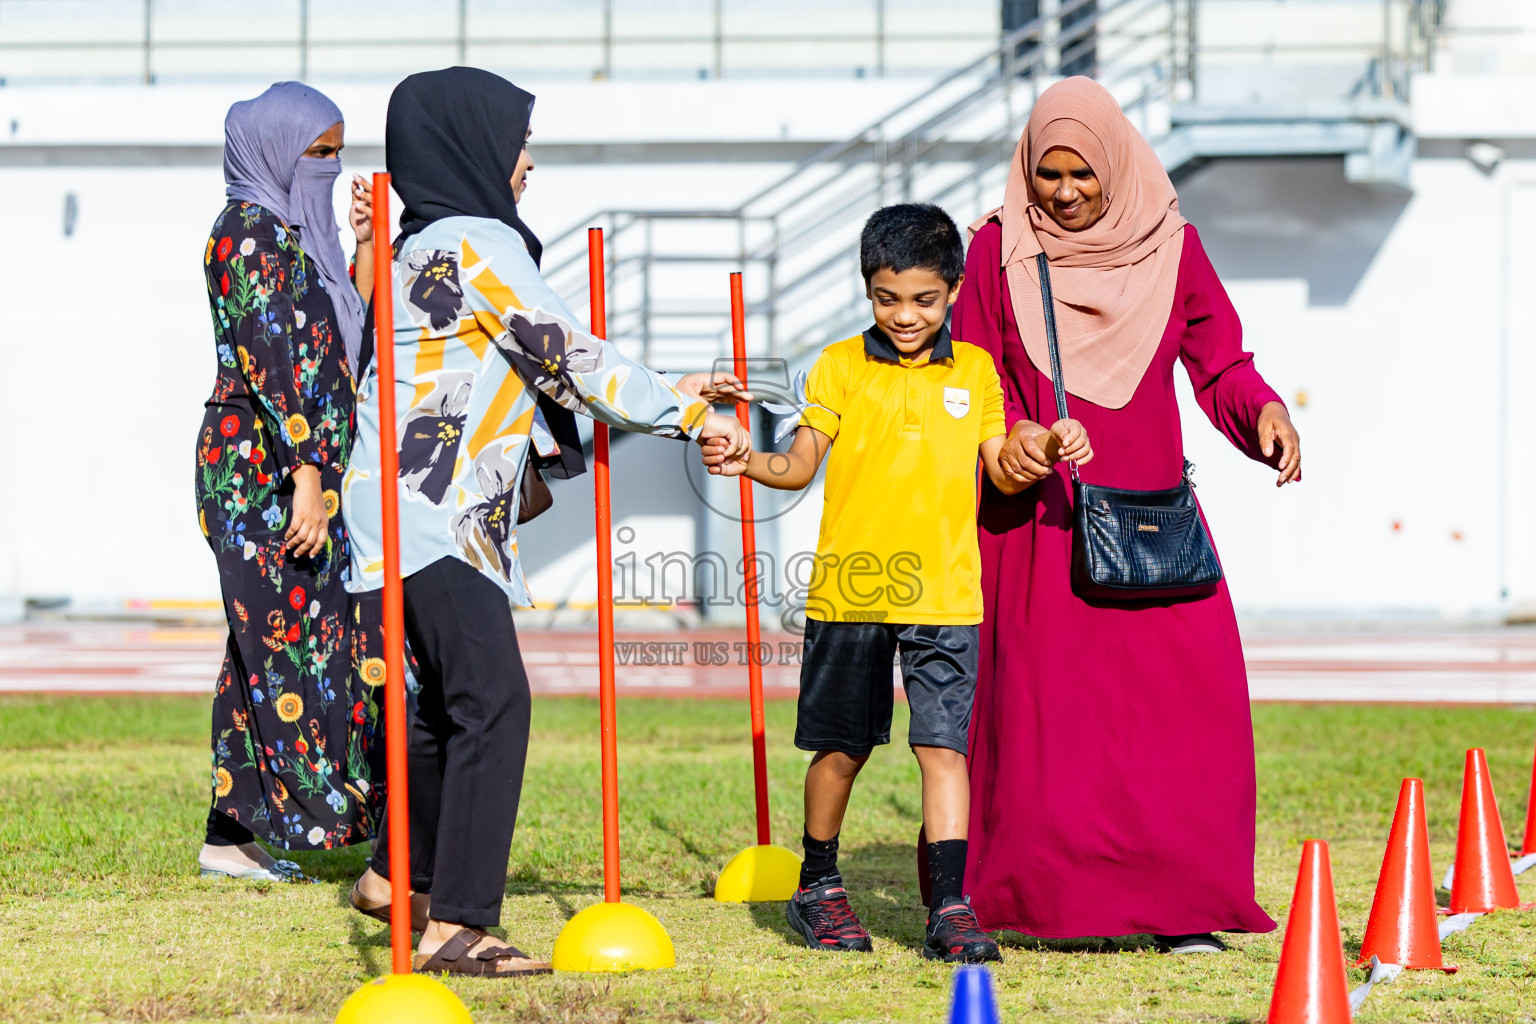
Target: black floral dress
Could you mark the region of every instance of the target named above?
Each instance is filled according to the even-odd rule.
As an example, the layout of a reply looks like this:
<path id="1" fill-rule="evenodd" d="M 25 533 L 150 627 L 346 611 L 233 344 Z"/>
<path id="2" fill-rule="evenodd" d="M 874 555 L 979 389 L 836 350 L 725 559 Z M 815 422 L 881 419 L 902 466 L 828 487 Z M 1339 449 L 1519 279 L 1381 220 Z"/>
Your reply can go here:
<path id="1" fill-rule="evenodd" d="M 340 509 L 341 478 L 355 431 L 355 386 L 335 324 L 334 308 L 314 266 L 278 217 L 258 205 L 232 201 L 216 221 L 204 255 L 218 357 L 218 374 L 197 447 L 196 489 L 199 523 L 217 559 L 230 633 L 213 707 L 212 780 L 214 807 L 276 845 L 291 849 L 331 848 L 367 839 L 383 792 L 373 786 L 370 764 L 380 752 L 383 735 L 371 689 L 384 680 L 378 602 L 351 599 L 343 586 L 349 572 L 348 539 Z M 290 523 L 294 470 L 307 462 L 319 467 L 330 524 L 326 549 L 314 557 L 296 558 L 286 551 L 284 535 Z"/>

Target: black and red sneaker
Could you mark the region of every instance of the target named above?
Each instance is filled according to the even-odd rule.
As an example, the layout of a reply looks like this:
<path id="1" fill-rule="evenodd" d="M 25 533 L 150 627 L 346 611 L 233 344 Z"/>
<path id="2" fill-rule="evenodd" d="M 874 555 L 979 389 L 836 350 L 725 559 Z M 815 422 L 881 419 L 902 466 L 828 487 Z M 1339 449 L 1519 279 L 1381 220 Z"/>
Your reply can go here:
<path id="1" fill-rule="evenodd" d="M 803 936 L 809 948 L 833 951 L 872 951 L 872 939 L 849 904 L 845 888 L 840 877 L 835 875 L 823 879 L 812 889 L 798 889 L 786 905 L 786 917 L 790 925 Z"/>
<path id="2" fill-rule="evenodd" d="M 928 959 L 972 963 L 1003 960 L 999 948 L 980 928 L 967 898 L 950 897 L 930 913 L 922 956 Z"/>

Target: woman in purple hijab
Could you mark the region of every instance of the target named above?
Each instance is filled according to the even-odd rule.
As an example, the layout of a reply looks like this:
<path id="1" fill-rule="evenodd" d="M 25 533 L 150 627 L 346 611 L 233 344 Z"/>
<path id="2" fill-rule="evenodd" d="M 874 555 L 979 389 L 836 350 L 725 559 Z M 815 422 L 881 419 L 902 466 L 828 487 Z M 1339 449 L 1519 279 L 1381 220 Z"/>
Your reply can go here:
<path id="1" fill-rule="evenodd" d="M 227 200 L 205 245 L 204 260 L 217 356 L 216 380 L 197 443 L 196 486 L 199 524 L 217 560 L 229 634 L 213 707 L 211 803 L 199 865 L 203 875 L 274 881 L 304 880 L 296 863 L 272 858 L 255 840 L 285 849 L 333 848 L 371 838 L 369 732 L 375 716 L 368 690 L 384 677 L 373 614 L 349 600 L 344 584 L 349 572 L 348 540 L 339 506 L 342 476 L 354 436 L 355 374 L 365 310 L 340 245 L 332 198 L 343 140 L 343 114 L 326 96 L 301 83 L 285 82 L 229 109 L 224 156 Z M 369 194 L 355 184 L 351 218 L 361 282 L 371 279 Z"/>

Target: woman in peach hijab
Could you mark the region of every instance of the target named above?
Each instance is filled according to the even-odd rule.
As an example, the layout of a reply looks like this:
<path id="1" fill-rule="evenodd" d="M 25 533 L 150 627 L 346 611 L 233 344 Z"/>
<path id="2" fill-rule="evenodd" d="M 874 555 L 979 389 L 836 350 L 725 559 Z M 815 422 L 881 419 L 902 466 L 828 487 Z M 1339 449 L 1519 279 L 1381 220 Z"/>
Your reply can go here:
<path id="1" fill-rule="evenodd" d="M 1152 150 L 1101 85 L 1077 76 L 1041 94 L 1015 155 L 1003 206 L 976 225 L 953 321 L 953 336 L 991 351 L 1004 384 L 1009 438 L 1004 458 L 1038 484 L 1013 497 L 985 486 L 979 514 L 986 613 L 971 735 L 972 834 L 966 880 L 980 924 L 1045 937 L 1152 934 L 1161 948 L 1175 952 L 1219 951 L 1215 931 L 1269 932 L 1275 924 L 1254 901 L 1255 774 L 1245 667 L 1233 607 L 1224 582 L 1209 597 L 1110 603 L 1077 597 L 1070 582 L 1072 488 L 1065 466 L 1053 466 L 1033 440 L 1057 417 L 1035 258 L 1042 250 L 1049 259 L 1069 413 L 1085 425 L 1097 457 L 1080 468 L 1085 483 L 1144 491 L 1176 486 L 1184 461 L 1173 369 L 1182 362 L 1204 415 L 1244 454 L 1277 469 L 1279 486 L 1300 478 L 1299 440 L 1283 404 L 1242 348 L 1240 323 L 1195 231 L 1179 214 L 1175 189 Z"/>

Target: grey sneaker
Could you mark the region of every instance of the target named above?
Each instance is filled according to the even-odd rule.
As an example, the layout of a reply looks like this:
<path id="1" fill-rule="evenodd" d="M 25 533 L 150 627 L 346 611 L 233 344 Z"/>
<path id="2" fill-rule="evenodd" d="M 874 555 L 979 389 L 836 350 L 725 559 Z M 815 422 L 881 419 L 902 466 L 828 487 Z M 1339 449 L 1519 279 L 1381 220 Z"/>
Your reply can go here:
<path id="1" fill-rule="evenodd" d="M 1162 952 L 1175 955 L 1195 953 L 1222 953 L 1228 948 L 1212 932 L 1187 935 L 1153 935 L 1154 939 Z"/>

